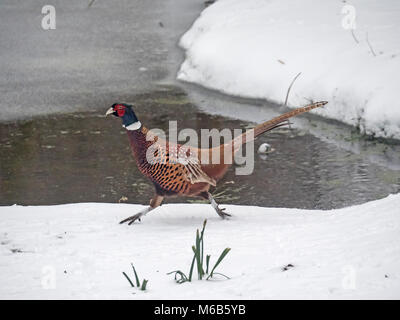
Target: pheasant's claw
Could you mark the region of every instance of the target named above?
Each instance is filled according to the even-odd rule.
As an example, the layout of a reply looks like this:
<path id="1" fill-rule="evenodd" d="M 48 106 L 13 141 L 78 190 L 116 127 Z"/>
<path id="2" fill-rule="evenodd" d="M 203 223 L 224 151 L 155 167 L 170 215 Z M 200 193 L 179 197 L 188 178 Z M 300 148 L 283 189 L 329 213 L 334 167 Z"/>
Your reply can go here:
<path id="1" fill-rule="evenodd" d="M 122 224 L 129 221 L 128 225 L 130 225 L 134 223 L 137 220 L 141 221 L 141 217 L 145 215 L 150 211 L 153 210 L 153 207 L 147 207 L 135 215 L 129 217 L 121 221 L 120 224 Z"/>
<path id="2" fill-rule="evenodd" d="M 128 217 L 130 218 L 127 218 L 119 222 L 119 224 L 122 224 L 130 220 L 131 220 L 132 217 Z"/>
<path id="3" fill-rule="evenodd" d="M 130 225 L 132 224 L 137 220 L 141 221 L 139 220 L 141 219 L 133 219 L 127 224 Z"/>
<path id="4" fill-rule="evenodd" d="M 216 210 L 219 216 L 223 219 L 228 218 L 226 217 L 231 217 L 232 215 L 225 212 L 223 212 L 227 209 L 225 208 L 219 208 L 219 206 L 217 210 Z"/>
<path id="5" fill-rule="evenodd" d="M 136 221 L 137 220 L 141 221 L 140 217 L 143 215 L 140 213 L 138 214 L 137 214 L 133 216 L 131 216 L 121 221 L 120 224 L 122 224 L 129 221 L 128 225 L 130 225 Z"/>

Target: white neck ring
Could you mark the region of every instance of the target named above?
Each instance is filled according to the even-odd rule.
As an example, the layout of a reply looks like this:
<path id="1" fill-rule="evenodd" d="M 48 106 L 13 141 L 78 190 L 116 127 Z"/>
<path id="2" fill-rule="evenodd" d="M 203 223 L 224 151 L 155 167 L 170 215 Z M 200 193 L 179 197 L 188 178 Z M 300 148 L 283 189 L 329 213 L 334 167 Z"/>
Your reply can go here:
<path id="1" fill-rule="evenodd" d="M 138 122 L 135 122 L 125 127 L 123 124 L 123 128 L 124 126 L 127 130 L 132 131 L 137 130 L 141 128 L 141 124 L 142 125 L 140 121 L 136 121 Z"/>

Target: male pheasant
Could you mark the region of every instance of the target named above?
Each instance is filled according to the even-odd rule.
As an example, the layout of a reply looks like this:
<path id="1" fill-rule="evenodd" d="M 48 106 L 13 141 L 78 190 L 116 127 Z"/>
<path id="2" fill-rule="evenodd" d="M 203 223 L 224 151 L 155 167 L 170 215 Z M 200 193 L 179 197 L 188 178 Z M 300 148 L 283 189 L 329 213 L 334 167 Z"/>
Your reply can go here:
<path id="1" fill-rule="evenodd" d="M 241 145 L 247 143 L 263 133 L 284 125 L 288 124 L 287 120 L 292 117 L 319 107 L 324 106 L 327 102 L 321 101 L 293 110 L 261 124 L 228 142 L 216 147 L 208 149 L 202 149 L 171 143 L 160 138 L 144 127 L 135 115 L 132 105 L 121 103 L 115 103 L 107 110 L 106 115 L 112 114 L 121 118 L 128 135 L 134 158 L 141 173 L 149 178 L 155 186 L 155 194 L 148 207 L 138 213 L 123 220 L 119 223 L 127 223 L 131 224 L 152 210 L 160 206 L 165 196 L 194 196 L 208 199 L 218 215 L 222 218 L 230 217 L 216 202 L 209 191 L 211 186 L 216 186 L 217 181 L 222 178 L 231 164 L 234 154 L 239 150 Z M 212 162 L 212 160 L 215 155 L 219 156 L 219 163 Z"/>

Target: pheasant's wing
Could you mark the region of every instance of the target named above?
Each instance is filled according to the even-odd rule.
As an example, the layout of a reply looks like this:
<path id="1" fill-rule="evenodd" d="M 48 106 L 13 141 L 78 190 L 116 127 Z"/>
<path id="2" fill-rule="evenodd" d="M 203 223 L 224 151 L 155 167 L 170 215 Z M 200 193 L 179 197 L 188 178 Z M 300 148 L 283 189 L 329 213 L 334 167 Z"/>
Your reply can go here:
<path id="1" fill-rule="evenodd" d="M 205 173 L 202 168 L 198 159 L 198 158 L 193 157 L 186 160 L 187 163 L 184 166 L 185 176 L 187 180 L 193 184 L 196 183 L 204 182 L 208 183 L 213 186 L 216 186 L 216 181 Z"/>
<path id="2" fill-rule="evenodd" d="M 187 146 L 183 146 L 179 144 L 172 144 L 161 139 L 158 139 L 152 147 L 154 151 L 152 155 L 152 163 L 151 168 L 154 173 L 150 175 L 152 179 L 162 187 L 168 190 L 172 188 L 175 190 L 181 189 L 180 184 L 185 181 L 192 184 L 199 183 L 208 183 L 214 186 L 216 185 L 216 181 L 205 173 L 200 163 L 198 156 L 198 149 Z"/>
<path id="3" fill-rule="evenodd" d="M 192 184 L 199 183 L 208 183 L 216 187 L 216 181 L 204 172 L 199 159 L 199 150 L 196 148 L 188 146 L 183 146 L 179 144 L 175 145 L 169 145 L 170 154 L 170 161 L 181 164 L 185 179 Z"/>

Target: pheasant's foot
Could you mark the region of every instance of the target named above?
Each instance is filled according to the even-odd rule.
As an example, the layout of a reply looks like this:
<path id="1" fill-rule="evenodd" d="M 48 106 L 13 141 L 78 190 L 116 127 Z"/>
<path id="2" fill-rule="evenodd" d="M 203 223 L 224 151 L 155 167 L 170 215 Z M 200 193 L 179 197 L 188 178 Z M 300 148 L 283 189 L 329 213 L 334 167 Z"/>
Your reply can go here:
<path id="1" fill-rule="evenodd" d="M 135 215 L 129 217 L 121 221 L 120 224 L 122 224 L 129 221 L 128 225 L 130 225 L 134 223 L 137 220 L 141 221 L 141 217 L 145 215 L 147 213 L 153 209 L 150 207 L 147 208 L 141 211 Z"/>
<path id="2" fill-rule="evenodd" d="M 122 224 L 129 221 L 128 225 L 130 225 L 136 221 L 137 220 L 141 221 L 141 219 L 140 218 L 144 215 L 140 213 L 137 214 L 132 216 L 131 216 L 121 221 L 120 220 L 120 224 Z"/>
<path id="3" fill-rule="evenodd" d="M 223 212 L 227 209 L 225 208 L 220 208 L 218 205 L 216 209 L 215 209 L 218 215 L 223 219 L 228 218 L 226 217 L 231 217 L 232 215 L 225 212 Z"/>
<path id="4" fill-rule="evenodd" d="M 221 218 L 224 219 L 228 217 L 231 217 L 231 215 L 225 212 L 225 208 L 220 208 L 216 201 L 215 200 L 210 193 L 207 193 L 207 197 L 211 204 L 214 209 Z"/>

